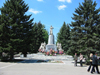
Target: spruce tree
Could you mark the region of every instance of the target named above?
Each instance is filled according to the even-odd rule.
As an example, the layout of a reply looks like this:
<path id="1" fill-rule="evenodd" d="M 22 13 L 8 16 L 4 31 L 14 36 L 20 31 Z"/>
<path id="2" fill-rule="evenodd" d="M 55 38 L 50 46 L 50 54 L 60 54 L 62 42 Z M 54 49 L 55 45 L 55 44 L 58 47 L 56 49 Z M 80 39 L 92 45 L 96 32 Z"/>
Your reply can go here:
<path id="1" fill-rule="evenodd" d="M 48 40 L 48 33 L 45 29 L 45 26 L 41 24 L 41 22 L 37 23 L 36 22 L 33 26 L 32 33 L 33 31 L 33 37 L 32 42 L 34 43 L 31 44 L 32 52 L 36 53 L 36 51 L 37 53 L 39 48 L 41 44 L 41 43 L 49 41 Z"/>
<path id="2" fill-rule="evenodd" d="M 27 38 L 32 35 L 29 35 L 30 32 L 32 28 L 32 26 L 33 22 L 32 24 L 33 19 L 30 19 L 31 15 L 29 15 L 29 16 L 24 13 L 27 12 L 29 8 L 27 4 L 24 4 L 26 3 L 22 0 L 7 0 L 4 4 L 0 10 L 1 12 L 1 19 L 2 17 L 1 21 L 0 19 L 1 23 L 0 25 L 1 27 L 0 33 L 1 31 L 0 38 L 0 43 L 3 51 L 7 51 L 10 55 L 10 59 L 12 60 L 13 58 L 14 52 L 19 52 L 19 51 L 23 52 L 25 51 L 24 55 L 25 53 L 26 55 L 26 51 L 27 53 L 29 49 L 30 39 Z"/>
<path id="3" fill-rule="evenodd" d="M 45 29 L 45 25 L 43 25 L 43 31 L 44 41 L 47 45 L 48 41 L 48 38 L 49 34 L 47 30 Z"/>
<path id="4" fill-rule="evenodd" d="M 39 22 L 37 25 L 37 35 L 36 33 L 37 37 L 37 43 L 36 41 L 37 48 L 37 52 L 42 42 L 44 42 L 44 38 L 43 34 L 44 36 L 43 29 L 43 25 Z"/>
<path id="5" fill-rule="evenodd" d="M 99 11 L 100 13 L 100 8 L 98 9 L 96 9 L 96 7 L 97 3 L 92 1 L 93 0 L 83 0 L 85 1 L 81 4 L 83 5 L 79 4 L 79 6 L 76 10 L 75 8 L 75 13 L 74 13 L 72 18 L 74 21 L 71 25 L 72 29 L 71 32 L 72 30 L 71 45 L 72 45 L 70 49 L 71 49 L 71 52 L 80 52 L 84 54 L 87 54 L 89 57 L 89 53 L 91 52 L 100 51 L 96 48 L 99 47 L 100 41 L 100 37 L 98 36 L 99 34 L 97 33 L 99 29 L 98 30 L 98 26 L 100 26 L 100 19 L 99 15 L 100 17 Z"/>
<path id="6" fill-rule="evenodd" d="M 37 29 L 37 24 L 36 22 L 33 26 L 32 30 L 33 34 L 31 35 L 33 35 L 31 47 L 31 51 L 32 53 L 36 53 L 37 51 L 37 44 L 36 46 L 37 42 L 37 31 L 38 27 Z"/>
<path id="7" fill-rule="evenodd" d="M 60 43 L 61 43 L 62 47 L 65 52 L 67 52 L 68 48 L 69 50 L 69 45 L 70 41 L 69 43 L 70 37 L 70 28 L 68 24 L 66 25 L 65 21 L 63 24 L 63 25 L 60 30 L 57 37 L 57 42 Z"/>

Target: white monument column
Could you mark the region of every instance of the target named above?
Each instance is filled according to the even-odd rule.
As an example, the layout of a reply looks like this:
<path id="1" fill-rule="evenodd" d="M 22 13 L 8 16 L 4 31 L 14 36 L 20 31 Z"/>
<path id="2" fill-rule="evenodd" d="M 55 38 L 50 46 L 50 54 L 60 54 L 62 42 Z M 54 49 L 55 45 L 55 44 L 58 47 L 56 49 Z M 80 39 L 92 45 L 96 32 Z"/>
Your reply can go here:
<path id="1" fill-rule="evenodd" d="M 50 32 L 48 40 L 48 44 L 46 46 L 46 51 L 50 51 L 50 49 L 55 50 L 53 51 L 57 51 L 57 48 L 54 42 L 54 37 L 52 28 L 53 29 L 55 29 L 51 26 L 50 28 Z"/>
<path id="2" fill-rule="evenodd" d="M 54 29 L 51 25 L 50 30 L 50 34 L 48 40 L 48 45 L 50 45 L 54 44 L 54 39 L 53 30 L 51 29 Z"/>

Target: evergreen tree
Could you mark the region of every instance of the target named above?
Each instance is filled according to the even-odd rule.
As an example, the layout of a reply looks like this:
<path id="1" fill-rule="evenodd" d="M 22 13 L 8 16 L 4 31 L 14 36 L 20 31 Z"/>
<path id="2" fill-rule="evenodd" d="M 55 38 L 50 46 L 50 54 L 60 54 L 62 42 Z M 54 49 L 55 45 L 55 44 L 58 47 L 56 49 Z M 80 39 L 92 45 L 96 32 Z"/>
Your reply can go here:
<path id="1" fill-rule="evenodd" d="M 32 30 L 33 32 L 33 39 L 32 40 L 33 42 L 31 46 L 32 48 L 32 52 L 36 53 L 36 51 L 37 53 L 39 48 L 41 44 L 41 43 L 49 41 L 48 40 L 48 33 L 45 29 L 45 26 L 43 25 L 39 22 L 40 23 L 35 23 Z"/>
<path id="2" fill-rule="evenodd" d="M 32 41 L 33 43 L 31 45 L 31 51 L 32 53 L 36 53 L 37 51 L 37 44 L 36 46 L 37 38 L 37 31 L 38 27 L 37 29 L 37 24 L 36 22 L 33 26 L 32 32 L 33 32 L 32 36 L 33 35 Z"/>
<path id="3" fill-rule="evenodd" d="M 37 50 L 38 50 L 42 42 L 44 42 L 44 34 L 43 29 L 43 25 L 39 22 L 37 25 L 37 41 L 36 46 L 37 44 Z"/>
<path id="4" fill-rule="evenodd" d="M 100 16 L 99 11 L 100 13 L 100 8 L 98 9 L 96 9 L 96 7 L 97 3 L 92 1 L 93 0 L 88 1 L 90 0 L 83 0 L 85 1 L 81 4 L 83 5 L 79 4 L 79 7 L 76 9 L 75 10 L 74 17 L 71 18 L 75 21 L 71 24 L 72 29 L 71 32 L 72 30 L 72 35 L 71 39 L 72 39 L 71 43 L 71 47 L 70 48 L 71 52 L 80 52 L 84 54 L 87 54 L 89 57 L 89 53 L 92 52 L 99 51 L 98 48 L 100 43 L 100 39 L 98 31 L 100 28 L 99 29 L 100 25 Z"/>
<path id="5" fill-rule="evenodd" d="M 68 51 L 70 46 L 71 34 L 70 28 L 69 24 L 67 24 L 66 35 L 66 41 L 67 53 Z"/>
<path id="6" fill-rule="evenodd" d="M 2 56 L 2 49 L 1 44 L 2 42 L 0 37 L 0 59 Z M 0 34 L 1 34 L 1 28 L 2 28 L 0 24 Z M 1 20 L 1 16 L 0 14 L 0 18 Z M 0 19 L 0 23 L 1 25 L 1 21 Z M 1 36 L 1 35 L 0 35 L 0 36 Z"/>
<path id="7" fill-rule="evenodd" d="M 0 42 L 1 48 L 5 53 L 6 51 L 10 54 L 10 58 L 12 61 L 14 53 L 15 52 L 20 52 L 18 51 L 24 52 L 24 51 L 27 52 L 29 48 L 29 43 L 30 45 L 29 41 L 31 41 L 27 38 L 32 35 L 29 34 L 32 28 L 32 26 L 33 22 L 32 24 L 33 19 L 30 19 L 31 15 L 28 16 L 24 13 L 27 12 L 29 8 L 27 4 L 24 4 L 26 3 L 22 0 L 7 0 L 4 4 L 4 6 L 0 9 L 1 13 L 1 18 L 0 22 L 1 20 L 0 28 L 1 26 L 0 34 L 1 32 L 0 37 Z M 23 53 L 25 54 L 27 53 Z"/>
<path id="8" fill-rule="evenodd" d="M 49 34 L 47 30 L 45 29 L 45 25 L 43 25 L 43 32 L 44 40 L 47 45 L 48 41 L 48 38 Z"/>
<path id="9" fill-rule="evenodd" d="M 70 40 L 70 28 L 68 24 L 66 25 L 65 21 L 59 32 L 57 38 L 57 42 L 60 43 L 61 43 L 62 47 L 66 53 L 69 48 L 70 43 L 69 45 L 70 41 L 69 43 Z"/>

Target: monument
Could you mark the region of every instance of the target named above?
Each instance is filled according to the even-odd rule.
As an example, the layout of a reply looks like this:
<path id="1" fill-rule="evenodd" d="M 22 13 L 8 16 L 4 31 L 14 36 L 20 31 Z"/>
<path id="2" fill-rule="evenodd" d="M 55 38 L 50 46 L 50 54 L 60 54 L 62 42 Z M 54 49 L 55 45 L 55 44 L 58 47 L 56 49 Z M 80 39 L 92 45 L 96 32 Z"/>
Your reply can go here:
<path id="1" fill-rule="evenodd" d="M 39 52 L 46 52 L 48 55 L 48 51 L 50 53 L 54 52 L 55 53 L 61 53 L 62 54 L 64 50 L 62 49 L 61 44 L 62 43 L 57 43 L 57 47 L 54 40 L 53 29 L 54 29 L 51 25 L 50 30 L 50 32 L 48 40 L 48 44 L 46 45 L 45 41 L 44 43 L 41 43 L 41 45 L 39 49 Z"/>
<path id="2" fill-rule="evenodd" d="M 50 32 L 48 40 L 48 44 L 46 46 L 46 52 L 51 50 L 51 49 L 55 51 L 57 51 L 57 48 L 54 41 L 53 29 L 54 29 L 51 25 L 50 30 Z"/>

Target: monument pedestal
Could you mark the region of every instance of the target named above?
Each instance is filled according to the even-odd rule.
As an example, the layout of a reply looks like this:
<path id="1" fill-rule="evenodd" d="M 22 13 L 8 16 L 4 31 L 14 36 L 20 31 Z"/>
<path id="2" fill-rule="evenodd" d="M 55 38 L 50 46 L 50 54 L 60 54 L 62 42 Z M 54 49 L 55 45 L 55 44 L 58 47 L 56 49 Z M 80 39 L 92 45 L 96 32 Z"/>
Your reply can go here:
<path id="1" fill-rule="evenodd" d="M 54 40 L 54 35 L 49 35 L 48 42 L 48 44 L 54 44 L 55 43 Z"/>
<path id="2" fill-rule="evenodd" d="M 51 49 L 55 51 L 57 51 L 57 48 L 55 44 L 51 44 L 53 45 L 46 45 L 46 52 L 50 51 Z"/>
<path id="3" fill-rule="evenodd" d="M 51 49 L 55 51 L 57 51 L 57 48 L 54 41 L 54 35 L 52 34 L 50 34 L 48 40 L 48 44 L 46 46 L 46 52 L 50 51 Z"/>

